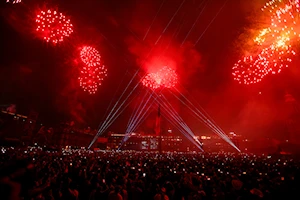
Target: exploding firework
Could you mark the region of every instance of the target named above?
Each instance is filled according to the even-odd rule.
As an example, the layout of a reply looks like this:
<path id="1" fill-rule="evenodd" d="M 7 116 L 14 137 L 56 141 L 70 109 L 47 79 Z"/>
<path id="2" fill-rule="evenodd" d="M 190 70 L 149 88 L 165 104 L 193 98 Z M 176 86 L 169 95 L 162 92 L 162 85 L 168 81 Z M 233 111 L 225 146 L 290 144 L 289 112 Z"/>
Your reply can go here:
<path id="1" fill-rule="evenodd" d="M 268 27 L 269 32 L 265 36 L 273 39 L 269 41 L 265 44 L 270 46 L 273 45 L 273 48 L 279 49 L 275 51 L 288 49 L 291 45 L 299 40 L 300 36 L 299 27 L 298 29 L 299 23 L 298 19 L 299 17 L 299 0 L 292 0 L 284 1 L 280 0 L 276 1 L 274 0 L 267 3 L 261 10 L 266 11 L 272 15 L 270 15 L 271 23 L 269 29 Z"/>
<path id="2" fill-rule="evenodd" d="M 160 71 L 159 69 L 158 75 L 162 78 L 158 79 L 159 80 L 161 79 L 161 85 L 166 88 L 171 88 L 175 87 L 178 81 L 178 78 L 176 73 L 173 69 L 166 66 L 164 66 Z"/>
<path id="3" fill-rule="evenodd" d="M 254 84 L 260 82 L 268 73 L 267 67 L 267 62 L 266 58 L 259 55 L 260 56 L 255 57 L 255 58 L 251 56 L 246 56 L 235 64 L 233 68 L 233 72 L 234 80 L 238 81 L 241 84 L 247 84 L 245 85 Z"/>
<path id="4" fill-rule="evenodd" d="M 102 84 L 103 79 L 107 76 L 107 70 L 105 66 L 84 66 L 81 71 L 78 80 L 79 78 L 80 86 L 84 89 L 82 90 L 86 91 L 91 94 L 95 94 L 97 92 L 98 88 L 98 86 Z"/>
<path id="5" fill-rule="evenodd" d="M 18 3 L 21 3 L 23 1 L 21 0 L 8 0 L 5 2 L 14 4 Z"/>
<path id="6" fill-rule="evenodd" d="M 142 80 L 142 84 L 146 87 L 153 89 L 156 89 L 160 87 L 161 86 L 160 83 L 157 73 L 150 73 L 146 75 Z"/>
<path id="7" fill-rule="evenodd" d="M 36 30 L 40 35 L 40 37 L 48 42 L 51 42 L 55 44 L 64 40 L 64 37 L 68 37 L 73 31 L 73 27 L 71 23 L 70 24 L 70 19 L 67 19 L 63 14 L 56 11 L 46 10 L 48 11 L 41 11 L 36 17 L 36 22 L 37 26 Z"/>
<path id="8" fill-rule="evenodd" d="M 268 73 L 273 74 L 280 73 L 282 69 L 288 67 L 290 62 L 292 61 L 291 57 L 297 53 L 292 48 L 295 43 L 299 41 L 300 37 L 300 31 L 298 22 L 299 14 L 299 0 L 289 0 L 285 1 L 279 0 L 272 0 L 265 5 L 262 9 L 270 18 L 270 26 L 259 31 L 258 35 L 254 39 L 254 43 L 258 46 L 253 46 L 254 49 L 259 47 L 260 49 L 256 55 L 240 60 L 234 65 L 233 70 L 234 79 L 241 83 L 248 84 L 260 82 Z"/>
<path id="9" fill-rule="evenodd" d="M 80 54 L 80 56 L 83 63 L 84 63 L 88 66 L 95 66 L 100 65 L 100 62 L 101 58 L 100 53 L 94 48 L 89 46 L 85 46 L 81 49 Z"/>
<path id="10" fill-rule="evenodd" d="M 143 85 L 152 89 L 163 88 L 171 88 L 175 87 L 178 81 L 178 78 L 176 73 L 173 69 L 166 66 L 165 66 L 155 73 L 150 73 L 145 76 L 142 80 L 142 83 Z"/>
<path id="11" fill-rule="evenodd" d="M 263 30 L 259 31 L 258 37 L 257 35 L 254 39 L 254 41 L 257 45 L 261 45 L 260 46 L 264 44 L 266 40 L 266 35 L 271 32 L 271 29 L 269 28 L 264 28 L 266 29 L 261 29 Z"/>
<path id="12" fill-rule="evenodd" d="M 268 48 L 266 48 L 262 50 L 260 56 L 265 57 L 267 62 L 263 63 L 265 64 L 265 68 L 267 68 L 268 72 L 270 72 L 273 74 L 279 73 L 281 72 L 283 68 L 287 68 L 292 60 L 290 57 L 295 55 L 296 53 L 291 48 L 291 46 L 289 46 L 284 49 L 278 49 L 272 45 Z"/>

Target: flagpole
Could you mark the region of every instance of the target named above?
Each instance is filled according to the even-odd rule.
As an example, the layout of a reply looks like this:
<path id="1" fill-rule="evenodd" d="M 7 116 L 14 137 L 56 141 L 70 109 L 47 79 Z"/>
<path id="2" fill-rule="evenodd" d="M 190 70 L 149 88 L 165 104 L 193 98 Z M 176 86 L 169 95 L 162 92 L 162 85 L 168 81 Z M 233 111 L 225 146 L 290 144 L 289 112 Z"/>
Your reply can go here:
<path id="1" fill-rule="evenodd" d="M 156 120 L 156 128 L 155 126 L 156 137 L 157 135 L 159 140 L 158 143 L 158 147 L 159 153 L 162 153 L 162 146 L 161 142 L 162 144 L 161 128 L 161 118 L 160 107 L 160 103 L 158 106 L 158 110 Z"/>

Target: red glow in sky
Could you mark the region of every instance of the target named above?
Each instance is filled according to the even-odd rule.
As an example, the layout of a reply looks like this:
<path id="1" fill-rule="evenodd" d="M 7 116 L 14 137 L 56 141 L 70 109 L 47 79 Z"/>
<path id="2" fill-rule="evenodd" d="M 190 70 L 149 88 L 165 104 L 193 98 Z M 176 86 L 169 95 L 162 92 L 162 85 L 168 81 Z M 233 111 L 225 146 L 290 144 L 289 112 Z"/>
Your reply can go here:
<path id="1" fill-rule="evenodd" d="M 83 63 L 83 67 L 81 69 L 79 79 L 80 86 L 82 87 L 84 91 L 86 91 L 90 94 L 94 94 L 97 92 L 98 88 L 102 83 L 102 82 L 107 75 L 107 68 L 103 65 L 101 63 L 101 56 L 99 52 L 94 48 L 90 46 L 83 46 L 80 50 L 79 55 Z"/>

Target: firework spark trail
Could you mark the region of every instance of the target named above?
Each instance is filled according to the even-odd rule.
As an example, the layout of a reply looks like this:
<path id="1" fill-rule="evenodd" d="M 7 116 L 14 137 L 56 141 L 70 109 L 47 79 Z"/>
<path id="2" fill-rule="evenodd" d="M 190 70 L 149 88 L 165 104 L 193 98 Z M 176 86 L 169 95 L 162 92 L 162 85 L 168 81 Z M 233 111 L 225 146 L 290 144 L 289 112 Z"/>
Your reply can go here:
<path id="1" fill-rule="evenodd" d="M 146 32 L 145 36 L 143 38 L 143 42 L 145 40 L 148 34 L 156 19 L 158 15 L 164 4 L 165 0 L 163 0 L 158 10 L 151 23 L 147 31 Z"/>
<path id="2" fill-rule="evenodd" d="M 202 33 L 195 43 L 194 46 L 196 46 L 206 32 L 210 26 L 214 21 L 223 9 L 228 1 L 229 0 L 226 0 L 223 5 L 219 10 L 211 21 L 206 28 Z"/>
<path id="3" fill-rule="evenodd" d="M 206 4 L 204 6 L 200 12 L 199 13 L 197 17 L 192 26 L 185 37 L 180 46 L 181 47 L 182 47 L 189 35 L 195 26 L 199 19 L 201 15 L 205 9 L 207 5 L 209 0 L 207 0 Z M 202 1 L 201 6 L 204 2 L 206 1 Z"/>
<path id="4" fill-rule="evenodd" d="M 165 28 L 155 43 L 155 45 L 159 42 L 162 36 L 166 31 L 173 20 L 181 8 L 185 1 L 185 0 L 182 1 L 182 2 L 172 17 L 169 22 L 166 26 Z"/>

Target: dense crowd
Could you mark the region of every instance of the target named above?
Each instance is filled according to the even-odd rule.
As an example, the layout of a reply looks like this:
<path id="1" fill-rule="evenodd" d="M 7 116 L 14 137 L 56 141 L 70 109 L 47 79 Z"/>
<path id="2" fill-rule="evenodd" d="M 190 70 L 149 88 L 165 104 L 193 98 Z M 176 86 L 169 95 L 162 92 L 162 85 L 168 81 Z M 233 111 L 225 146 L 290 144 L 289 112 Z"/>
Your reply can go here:
<path id="1" fill-rule="evenodd" d="M 221 153 L 169 153 L 159 154 L 155 152 L 142 152 L 124 151 L 120 152 L 106 151 L 97 152 L 82 150 L 63 149 L 58 151 L 48 150 L 36 147 L 29 147 L 25 149 L 1 148 L 1 199 L 7 199 L 64 200 L 128 200 L 153 200 L 228 199 L 299 199 L 299 161 L 290 157 L 281 157 L 277 156 Z"/>

